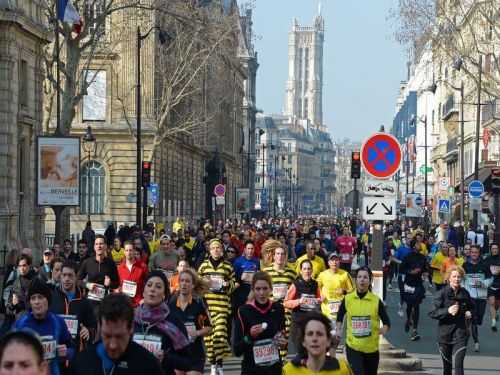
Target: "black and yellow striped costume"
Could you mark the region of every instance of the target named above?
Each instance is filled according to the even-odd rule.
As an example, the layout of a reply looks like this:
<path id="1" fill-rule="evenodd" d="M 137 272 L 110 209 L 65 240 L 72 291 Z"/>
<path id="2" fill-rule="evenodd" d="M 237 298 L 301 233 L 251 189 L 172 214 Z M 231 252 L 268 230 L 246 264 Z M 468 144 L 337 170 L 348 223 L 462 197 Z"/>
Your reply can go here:
<path id="1" fill-rule="evenodd" d="M 272 282 L 273 286 L 273 292 L 281 291 L 279 296 L 272 295 L 273 300 L 278 301 L 282 303 L 286 294 L 282 294 L 282 290 L 286 289 L 286 292 L 290 286 L 295 280 L 297 275 L 294 269 L 286 265 L 283 270 L 276 270 L 272 265 L 263 269 L 264 272 L 268 273 L 271 277 Z M 290 330 L 291 322 L 291 311 L 285 308 L 285 335 L 288 340 Z M 287 351 L 287 349 L 280 350 L 281 357 L 285 359 L 287 355 Z"/>
<path id="2" fill-rule="evenodd" d="M 235 285 L 235 275 L 231 263 L 224 261 L 220 262 L 217 267 L 214 267 L 209 259 L 205 259 L 200 266 L 198 272 L 199 276 L 209 280 L 210 288 L 204 296 L 210 315 L 212 326 L 212 332 L 204 337 L 206 349 L 207 359 L 211 364 L 222 363 L 223 358 L 229 356 L 231 353 L 228 343 L 228 321 L 231 310 L 231 299 L 230 297 Z"/>

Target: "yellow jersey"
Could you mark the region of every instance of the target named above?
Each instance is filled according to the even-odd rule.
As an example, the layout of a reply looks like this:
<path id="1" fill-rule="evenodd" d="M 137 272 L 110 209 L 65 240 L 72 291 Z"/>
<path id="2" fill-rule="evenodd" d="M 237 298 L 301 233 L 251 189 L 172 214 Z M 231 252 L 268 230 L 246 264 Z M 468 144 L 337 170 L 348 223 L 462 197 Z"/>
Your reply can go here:
<path id="1" fill-rule="evenodd" d="M 320 273 L 317 279 L 323 301 L 321 305 L 321 309 L 322 313 L 331 319 L 335 319 L 341 303 L 344 298 L 345 294 L 352 292 L 354 289 L 354 285 L 351 277 L 348 272 L 341 269 L 339 269 L 334 273 L 330 268 Z"/>
<path id="2" fill-rule="evenodd" d="M 443 264 L 444 260 L 447 258 L 441 251 L 437 251 L 433 258 L 430 265 L 432 269 L 432 282 L 435 284 L 444 284 L 444 283 L 443 274 L 442 276 L 441 271 Z"/>
<path id="3" fill-rule="evenodd" d="M 113 260 L 116 264 L 121 263 L 121 262 L 125 257 L 124 248 L 119 248 L 121 249 L 117 250 L 114 248 L 112 248 L 111 253 L 112 258 Z"/>
<path id="4" fill-rule="evenodd" d="M 352 375 L 353 373 L 349 365 L 346 360 L 341 358 L 327 357 L 323 366 L 319 372 L 313 372 L 307 368 L 305 359 L 301 360 L 293 360 L 285 364 L 282 371 L 282 375 Z"/>
<path id="5" fill-rule="evenodd" d="M 324 261 L 321 257 L 317 256 L 316 256 L 311 260 L 309 259 L 307 254 L 304 254 L 304 255 L 298 258 L 296 262 L 296 271 L 297 275 L 300 275 L 300 268 L 302 261 L 308 259 L 311 261 L 313 269 L 312 276 L 313 280 L 317 278 L 321 272 L 323 272 L 326 268 Z"/>

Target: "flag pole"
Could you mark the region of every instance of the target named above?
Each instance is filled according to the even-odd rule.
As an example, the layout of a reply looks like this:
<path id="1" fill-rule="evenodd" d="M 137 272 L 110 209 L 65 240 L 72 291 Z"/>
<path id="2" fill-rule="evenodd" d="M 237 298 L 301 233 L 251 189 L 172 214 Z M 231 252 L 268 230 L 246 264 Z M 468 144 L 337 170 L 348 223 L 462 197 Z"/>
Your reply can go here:
<path id="1" fill-rule="evenodd" d="M 60 112 L 61 103 L 60 102 L 60 54 L 59 31 L 59 0 L 55 0 L 55 8 L 56 14 L 54 22 L 55 24 L 55 48 L 56 70 L 56 126 L 55 135 L 61 135 Z"/>

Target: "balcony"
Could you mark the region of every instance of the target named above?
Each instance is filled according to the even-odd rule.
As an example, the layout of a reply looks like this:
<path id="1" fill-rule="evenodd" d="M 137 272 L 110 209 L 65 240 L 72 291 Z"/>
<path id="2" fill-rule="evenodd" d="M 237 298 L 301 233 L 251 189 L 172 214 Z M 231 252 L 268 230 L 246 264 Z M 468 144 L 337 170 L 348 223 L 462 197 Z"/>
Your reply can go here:
<path id="1" fill-rule="evenodd" d="M 444 103 L 442 107 L 442 118 L 443 120 L 447 120 L 449 118 L 454 114 L 458 113 L 458 109 L 456 104 L 455 102 L 454 95 L 449 95 Z"/>
<path id="2" fill-rule="evenodd" d="M 482 116 L 481 123 L 484 124 L 492 120 L 496 117 L 496 118 L 500 117 L 500 103 L 497 98 L 493 100 L 485 103 L 483 104 L 486 104 L 482 106 Z"/>

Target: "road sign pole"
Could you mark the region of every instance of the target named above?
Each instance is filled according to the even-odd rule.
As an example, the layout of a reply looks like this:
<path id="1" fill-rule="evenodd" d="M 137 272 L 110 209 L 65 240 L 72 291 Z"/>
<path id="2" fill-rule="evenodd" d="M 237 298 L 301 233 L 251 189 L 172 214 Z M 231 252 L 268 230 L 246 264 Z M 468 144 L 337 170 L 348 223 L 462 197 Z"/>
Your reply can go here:
<path id="1" fill-rule="evenodd" d="M 353 211 L 354 215 L 356 215 L 358 208 L 358 202 L 359 196 L 358 198 L 357 180 L 359 179 L 355 178 L 354 179 L 354 188 L 353 193 L 354 191 L 353 202 Z"/>

